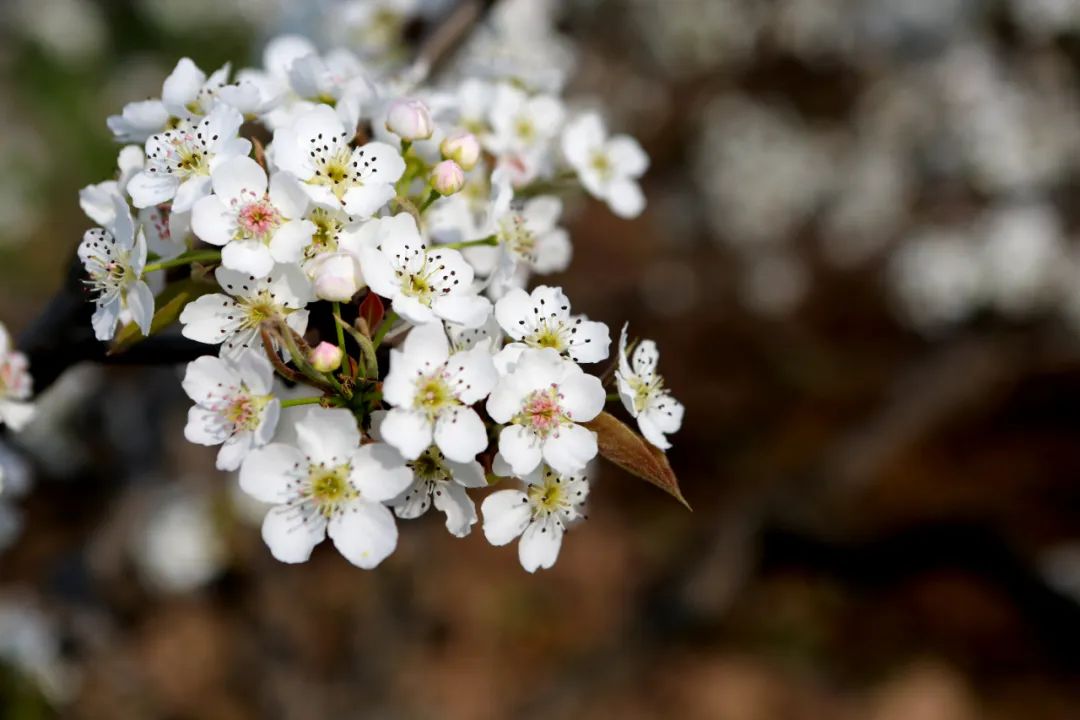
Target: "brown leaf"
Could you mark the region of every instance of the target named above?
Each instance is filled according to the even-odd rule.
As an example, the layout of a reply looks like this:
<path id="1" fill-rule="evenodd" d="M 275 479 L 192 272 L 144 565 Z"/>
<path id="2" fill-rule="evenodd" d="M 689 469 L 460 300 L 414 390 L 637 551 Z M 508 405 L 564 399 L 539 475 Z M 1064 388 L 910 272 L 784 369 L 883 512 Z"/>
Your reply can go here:
<path id="1" fill-rule="evenodd" d="M 373 292 L 369 292 L 360 303 L 359 308 L 359 316 L 364 319 L 369 329 L 373 332 L 381 323 L 385 314 L 385 307 L 380 297 Z"/>
<path id="2" fill-rule="evenodd" d="M 677 479 L 668 461 L 665 453 L 649 443 L 625 424 L 607 412 L 602 412 L 599 416 L 584 426 L 597 433 L 600 454 L 604 457 L 625 470 L 653 484 L 671 495 L 688 509 L 692 509 L 680 491 Z"/>

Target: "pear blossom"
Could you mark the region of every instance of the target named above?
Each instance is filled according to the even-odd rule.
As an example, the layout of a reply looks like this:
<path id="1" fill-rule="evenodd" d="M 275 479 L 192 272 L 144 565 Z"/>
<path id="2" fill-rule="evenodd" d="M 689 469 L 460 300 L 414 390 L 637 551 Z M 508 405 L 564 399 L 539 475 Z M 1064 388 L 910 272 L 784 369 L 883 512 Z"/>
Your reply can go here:
<path id="1" fill-rule="evenodd" d="M 221 356 L 234 358 L 244 349 L 263 347 L 259 330 L 265 321 L 281 320 L 296 333 L 303 334 L 307 327 L 308 311 L 304 308 L 312 299 L 311 285 L 305 275 L 295 265 L 278 265 L 264 278 L 258 278 L 221 267 L 214 272 L 217 282 L 228 294 L 216 293 L 201 296 L 186 306 L 180 316 L 183 336 L 207 344 L 222 344 Z"/>
<path id="2" fill-rule="evenodd" d="M 490 353 L 481 347 L 451 354 L 449 341 L 440 322 L 416 326 L 407 336 L 402 350 L 391 349 L 390 369 L 383 384 L 383 398 L 391 407 L 381 427 L 381 435 L 408 460 L 416 460 L 433 442 L 445 457 L 454 462 L 469 462 L 487 446 L 487 434 L 481 417 L 470 406 L 486 397 L 496 383 L 497 375 Z"/>
<path id="3" fill-rule="evenodd" d="M 489 116 L 492 133 L 487 139 L 488 149 L 497 154 L 513 153 L 527 155 L 542 151 L 559 134 L 565 114 L 562 103 L 555 97 L 543 94 L 531 96 L 519 88 L 508 84 L 501 84 L 496 87 L 490 107 Z"/>
<path id="4" fill-rule="evenodd" d="M 416 459 L 408 463 L 414 477 L 413 483 L 397 498 L 391 502 L 395 514 L 402 519 L 413 519 L 425 514 L 431 505 L 446 515 L 446 528 L 455 538 L 468 535 L 477 518 L 475 506 L 465 489 L 486 487 L 487 483 L 482 466 L 475 460 L 463 463 L 450 461 L 434 444 L 426 450 Z"/>
<path id="5" fill-rule="evenodd" d="M 463 130 L 459 130 L 447 135 L 441 142 L 439 147 L 441 155 L 446 159 L 455 161 L 464 171 L 470 171 L 476 166 L 480 159 L 482 150 L 479 142 L 474 134 Z"/>
<path id="6" fill-rule="evenodd" d="M 323 108 L 333 105 L 337 115 L 343 123 L 355 127 L 359 119 L 361 107 L 370 104 L 376 93 L 376 88 L 368 77 L 363 65 L 354 54 L 344 48 L 337 48 L 321 56 L 316 53 L 308 53 L 293 60 L 288 68 L 288 81 L 297 96 L 309 102 L 320 103 Z"/>
<path id="7" fill-rule="evenodd" d="M 503 169 L 497 169 L 490 177 L 490 194 L 483 206 L 484 217 L 474 224 L 477 213 L 465 208 L 466 198 L 454 210 L 437 204 L 438 214 L 432 220 L 432 235 L 452 242 L 457 234 L 468 240 L 494 236 L 496 246 L 479 246 L 464 248 L 463 254 L 477 274 L 488 277 L 488 294 L 496 299 L 512 288 L 524 286 L 531 273 L 548 274 L 565 270 L 573 256 L 568 232 L 558 225 L 563 206 L 558 197 L 538 196 L 515 204 L 510 174 Z"/>
<path id="8" fill-rule="evenodd" d="M 185 435 L 190 442 L 202 445 L 221 445 L 217 460 L 217 469 L 230 471 L 238 469 L 252 448 L 267 444 L 273 438 L 280 412 L 280 401 L 271 394 L 274 371 L 265 354 L 246 351 L 238 354 L 234 360 L 209 356 L 199 358 L 188 365 L 182 385 L 185 392 L 196 404 L 189 411 Z"/>
<path id="9" fill-rule="evenodd" d="M 313 368 L 321 372 L 331 372 L 337 369 L 341 366 L 344 356 L 344 352 L 339 346 L 323 341 L 310 351 L 308 359 Z"/>
<path id="10" fill-rule="evenodd" d="M 615 375 L 621 400 L 629 413 L 636 418 L 643 436 L 653 445 L 666 451 L 671 445 L 665 435 L 677 432 L 681 426 L 685 407 L 672 397 L 663 384 L 663 378 L 656 371 L 659 354 L 654 341 L 644 339 L 634 350 L 631 359 L 627 353 L 627 328 L 625 324 L 620 337 L 618 367 Z"/>
<path id="11" fill-rule="evenodd" d="M 286 563 L 305 562 L 314 548 L 328 535 L 340 553 L 351 563 L 365 569 L 374 568 L 394 551 L 398 534 L 393 514 L 384 504 L 401 494 L 413 480 L 412 472 L 393 448 L 380 442 L 361 446 L 359 430 L 351 412 L 345 409 L 311 408 L 296 424 L 296 445 L 273 443 L 254 450 L 245 460 L 240 471 L 240 487 L 256 499 L 275 505 L 265 515 L 261 535 L 275 558 Z"/>
<path id="12" fill-rule="evenodd" d="M 578 365 L 565 359 L 553 348 L 523 350 L 518 358 L 499 379 L 486 404 L 487 412 L 495 422 L 505 425 L 499 433 L 499 454 L 517 476 L 523 476 L 535 470 L 543 460 L 559 473 L 568 474 L 579 473 L 598 452 L 595 433 L 579 424 L 594 419 L 602 410 L 607 397 L 600 379 L 584 373 Z"/>
<path id="13" fill-rule="evenodd" d="M 29 372 L 27 357 L 16 350 L 5 326 L 0 322 L 0 424 L 5 425 L 16 431 L 21 429 L 33 418 L 34 406 L 29 402 L 32 392 L 32 378 Z M 0 480 L 0 489 L 2 489 L 2 480 Z"/>
<path id="14" fill-rule="evenodd" d="M 276 130 L 274 137 L 274 160 L 279 168 L 292 174 L 315 203 L 331 207 L 340 207 L 350 214 L 366 218 L 371 216 L 396 195 L 394 185 L 404 172 L 405 163 L 397 149 L 385 143 L 371 142 L 355 149 L 350 144 L 356 129 L 347 127 L 330 106 L 319 105 L 298 117 L 291 127 Z"/>
<path id="15" fill-rule="evenodd" d="M 173 71 L 164 81 L 161 99 L 165 109 L 172 117 L 184 120 L 193 120 L 209 114 L 217 102 L 219 90 L 226 85 L 231 66 L 227 63 L 208 77 L 191 59 L 185 57 L 179 61 Z"/>
<path id="16" fill-rule="evenodd" d="M 268 181 L 266 173 L 258 163 L 248 157 L 237 157 L 221 163 L 210 173 L 214 193 L 200 199 L 192 210 L 192 231 L 205 242 L 223 247 L 222 263 L 226 268 L 264 278 L 277 263 L 295 263 L 300 261 L 317 228 L 311 221 L 301 219 L 308 207 L 308 196 L 283 174 L 277 173 Z"/>
<path id="17" fill-rule="evenodd" d="M 595 113 L 587 113 L 567 124 L 562 136 L 562 150 L 567 160 L 576 172 L 582 184 L 591 195 L 606 202 L 615 214 L 624 218 L 634 218 L 644 210 L 645 201 L 638 180 L 648 167 L 648 158 L 636 140 L 626 135 L 608 136 L 602 119 Z"/>
<path id="18" fill-rule="evenodd" d="M 492 307 L 487 299 L 479 296 L 473 285 L 473 270 L 457 250 L 445 248 L 428 249 L 411 215 L 404 213 L 371 221 L 378 243 L 378 249 L 366 246 L 359 251 L 365 280 L 372 290 L 381 296 L 390 299 L 397 314 L 413 323 L 424 324 L 440 319 L 469 327 L 479 327 L 487 318 Z"/>
<path id="19" fill-rule="evenodd" d="M 237 110 L 225 104 L 218 104 L 208 115 L 192 127 L 169 130 L 152 136 L 146 142 L 146 168 L 130 179 L 127 189 L 136 208 L 144 208 L 170 201 L 174 212 L 186 212 L 191 210 L 196 201 L 210 192 L 212 171 L 221 163 L 233 157 L 248 155 L 252 146 L 247 139 L 236 137 L 244 119 Z"/>
<path id="20" fill-rule="evenodd" d="M 527 348 L 553 348 L 578 363 L 603 361 L 609 356 L 610 336 L 607 326 L 600 322 L 588 320 L 584 315 L 571 316 L 570 303 L 560 287 L 539 286 L 530 293 L 520 289 L 511 290 L 495 304 L 495 316 L 502 328 L 513 341 L 501 352 L 514 356 Z"/>
<path id="21" fill-rule="evenodd" d="M 154 311 L 154 299 L 152 291 L 142 277 L 147 255 L 147 246 L 143 230 L 137 230 L 127 205 L 121 198 L 115 196 L 113 220 L 104 227 L 87 231 L 78 249 L 78 256 L 88 276 L 85 282 L 95 298 L 96 307 L 92 320 L 96 338 L 103 341 L 111 340 L 123 313 L 129 315 L 139 327 L 144 335 L 148 335 Z"/>
<path id="22" fill-rule="evenodd" d="M 551 568 L 557 560 L 563 537 L 569 524 L 583 517 L 581 507 L 587 499 L 589 487 L 586 477 L 580 474 L 562 475 L 546 465 L 542 465 L 526 477 L 524 489 L 508 489 L 495 492 L 485 498 L 481 506 L 484 534 L 488 541 L 495 546 L 505 545 L 520 537 L 518 548 L 520 565 L 528 572 Z"/>

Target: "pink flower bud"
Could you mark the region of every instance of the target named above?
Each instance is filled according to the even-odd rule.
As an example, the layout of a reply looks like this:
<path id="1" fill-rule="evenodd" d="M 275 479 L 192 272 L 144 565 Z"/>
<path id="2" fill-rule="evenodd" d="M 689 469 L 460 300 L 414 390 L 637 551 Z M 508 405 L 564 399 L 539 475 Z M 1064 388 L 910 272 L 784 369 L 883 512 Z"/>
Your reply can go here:
<path id="1" fill-rule="evenodd" d="M 443 160 L 432 169 L 431 176 L 432 187 L 443 196 L 451 195 L 461 190 L 465 182 L 464 172 L 459 164 L 452 160 Z"/>
<path id="2" fill-rule="evenodd" d="M 332 372 L 340 367 L 343 359 L 343 351 L 337 346 L 324 341 L 311 350 L 308 359 L 313 368 L 321 372 Z"/>
<path id="3" fill-rule="evenodd" d="M 403 98 L 393 101 L 390 105 L 385 123 L 386 129 L 407 141 L 423 140 L 430 138 L 434 130 L 430 113 L 427 107 L 422 101 L 412 99 Z"/>
<path id="4" fill-rule="evenodd" d="M 474 134 L 459 130 L 447 136 L 440 145 L 440 152 L 444 158 L 457 162 L 463 170 L 468 171 L 473 169 L 479 160 L 481 152 L 480 144 Z"/>
<path id="5" fill-rule="evenodd" d="M 316 296 L 323 300 L 343 302 L 349 301 L 364 285 L 359 266 L 355 258 L 347 253 L 332 253 L 317 259 L 313 274 L 314 278 L 314 288 Z"/>

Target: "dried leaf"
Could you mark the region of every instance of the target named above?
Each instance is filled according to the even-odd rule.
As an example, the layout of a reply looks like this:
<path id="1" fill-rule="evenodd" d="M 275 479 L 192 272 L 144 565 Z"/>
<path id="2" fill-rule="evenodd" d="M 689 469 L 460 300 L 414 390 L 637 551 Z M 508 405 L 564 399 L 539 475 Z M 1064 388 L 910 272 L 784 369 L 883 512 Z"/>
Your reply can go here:
<path id="1" fill-rule="evenodd" d="M 379 326 L 383 319 L 385 312 L 385 307 L 380 297 L 373 292 L 368 292 L 359 305 L 359 317 L 364 319 L 369 329 L 373 330 Z"/>
<path id="2" fill-rule="evenodd" d="M 668 493 L 686 507 L 691 509 L 679 488 L 677 479 L 668 461 L 665 453 L 649 443 L 625 424 L 607 412 L 602 412 L 599 416 L 585 426 L 597 433 L 600 454 L 604 457 L 625 470 L 653 484 Z"/>

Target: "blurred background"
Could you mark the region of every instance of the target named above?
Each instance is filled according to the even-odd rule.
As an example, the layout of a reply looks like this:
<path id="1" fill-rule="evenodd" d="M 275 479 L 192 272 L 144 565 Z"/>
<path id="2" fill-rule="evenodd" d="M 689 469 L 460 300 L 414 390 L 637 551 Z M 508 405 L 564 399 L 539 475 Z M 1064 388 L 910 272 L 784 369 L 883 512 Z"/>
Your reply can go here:
<path id="1" fill-rule="evenodd" d="M 402 524 L 399 550 L 375 572 L 357 571 L 326 546 L 302 567 L 275 563 L 258 536 L 260 514 L 213 465 L 214 451 L 185 443 L 180 368 L 74 367 L 41 397 L 41 417 L 23 434 L 0 441 L 7 482 L 0 510 L 0 718 L 717 718 L 723 720 L 957 720 L 1080 717 L 1080 212 L 1080 0 L 567 0 L 550 8 L 576 66 L 566 92 L 577 104 L 605 106 L 611 127 L 638 136 L 654 161 L 645 179 L 648 211 L 631 223 L 582 198 L 567 207 L 576 258 L 562 283 L 579 311 L 658 340 L 661 371 L 688 411 L 670 456 L 694 512 L 608 465 L 599 467 L 587 521 L 570 532 L 554 570 L 530 577 L 512 549 L 489 547 L 478 529 L 462 541 L 447 535 L 437 515 Z M 79 212 L 77 190 L 114 174 L 116 150 L 104 122 L 127 101 L 155 95 L 179 56 L 191 56 L 203 69 L 256 64 L 264 40 L 281 31 L 307 32 L 323 46 L 412 42 L 417 24 L 454 1 L 370 0 L 357 26 L 325 23 L 326 4 L 277 0 L 6 0 L 0 11 L 0 318 L 18 335 L 55 293 L 88 220 Z"/>

